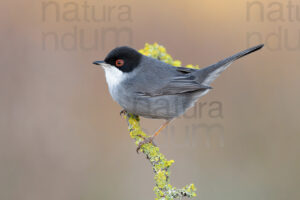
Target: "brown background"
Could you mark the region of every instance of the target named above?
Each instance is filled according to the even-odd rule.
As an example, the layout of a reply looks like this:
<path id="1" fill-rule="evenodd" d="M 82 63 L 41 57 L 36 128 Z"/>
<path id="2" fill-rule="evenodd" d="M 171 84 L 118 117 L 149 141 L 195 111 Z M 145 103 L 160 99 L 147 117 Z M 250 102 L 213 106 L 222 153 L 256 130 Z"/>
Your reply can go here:
<path id="1" fill-rule="evenodd" d="M 65 49 L 53 49 L 54 42 L 49 42 L 48 47 L 43 49 L 42 34 L 46 32 L 53 32 L 59 36 L 72 31 L 74 26 L 86 32 L 86 44 L 92 44 L 93 30 L 98 29 L 127 27 L 132 33 L 132 42 L 128 42 L 126 35 L 121 35 L 119 45 L 128 44 L 137 49 L 142 48 L 146 42 L 157 42 L 165 46 L 171 55 L 186 64 L 208 65 L 248 47 L 247 34 L 258 31 L 263 41 L 258 41 L 253 37 L 249 44 L 266 43 L 266 47 L 261 51 L 236 62 L 213 83 L 214 90 L 200 100 L 203 102 L 221 102 L 222 106 L 223 118 L 214 118 L 209 115 L 210 106 L 203 108 L 202 117 L 178 119 L 171 125 L 175 131 L 172 135 L 167 131 L 158 138 L 157 142 L 168 158 L 176 161 L 172 168 L 171 184 L 180 187 L 193 181 L 199 190 L 197 199 L 208 200 L 220 199 L 225 200 L 279 200 L 284 199 L 295 200 L 300 198 L 299 188 L 300 184 L 300 144 L 299 120 L 300 48 L 299 28 L 300 21 L 289 19 L 289 14 L 296 16 L 287 10 L 287 1 L 261 1 L 247 12 L 247 4 L 253 1 L 227 0 L 203 0 L 101 1 L 86 1 L 91 5 L 98 7 L 96 13 L 103 13 L 102 7 L 117 6 L 110 19 L 102 22 L 84 21 L 82 7 L 83 1 L 73 1 L 79 8 L 80 20 L 71 22 L 62 18 L 56 23 L 54 9 L 47 11 L 45 21 L 43 18 L 42 1 L 14 1 L 2 0 L 0 4 L 0 51 L 1 55 L 0 64 L 0 200 L 50 200 L 153 199 L 153 175 L 150 166 L 143 156 L 135 154 L 135 146 L 128 134 L 125 121 L 119 117 L 120 106 L 110 98 L 102 69 L 92 65 L 92 61 L 101 59 L 116 45 L 114 37 L 106 37 L 107 47 L 86 51 L 76 47 L 72 52 Z M 200 130 L 195 134 L 186 134 L 186 128 L 202 123 L 210 125 L 216 123 L 224 127 L 224 134 L 210 134 Z M 131 21 L 122 21 L 118 15 L 121 4 L 130 8 Z M 161 121 L 142 119 L 142 125 L 150 133 L 158 127 Z M 64 6 L 67 1 L 54 1 L 59 5 L 61 17 L 66 10 Z M 268 35 L 281 30 L 281 46 L 277 50 L 278 36 Z M 276 20 L 279 15 L 277 11 L 282 5 L 284 20 Z M 293 50 L 285 46 L 286 42 L 291 46 L 299 47 Z M 292 1 L 294 5 L 300 7 L 300 1 Z M 264 21 L 260 16 L 262 7 Z"/>

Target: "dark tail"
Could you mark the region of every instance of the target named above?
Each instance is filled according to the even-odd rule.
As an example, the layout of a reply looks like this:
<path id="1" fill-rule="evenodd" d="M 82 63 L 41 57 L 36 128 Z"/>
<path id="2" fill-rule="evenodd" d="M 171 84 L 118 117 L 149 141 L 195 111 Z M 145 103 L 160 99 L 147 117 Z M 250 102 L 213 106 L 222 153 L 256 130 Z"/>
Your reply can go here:
<path id="1" fill-rule="evenodd" d="M 196 77 L 199 77 L 198 81 L 204 84 L 204 85 L 208 85 L 217 78 L 220 74 L 222 72 L 233 62 L 238 59 L 256 51 L 261 49 L 264 45 L 265 44 L 261 44 L 261 45 L 256 46 L 243 51 L 232 56 L 222 60 L 217 63 L 202 69 L 196 72 L 197 74 L 198 75 L 195 74 Z"/>

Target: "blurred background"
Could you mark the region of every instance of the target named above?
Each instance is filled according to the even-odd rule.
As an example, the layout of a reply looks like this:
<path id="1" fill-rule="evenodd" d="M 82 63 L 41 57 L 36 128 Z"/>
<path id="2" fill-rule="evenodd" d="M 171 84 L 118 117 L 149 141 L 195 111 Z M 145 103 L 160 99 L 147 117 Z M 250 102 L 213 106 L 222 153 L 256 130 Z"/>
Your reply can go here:
<path id="1" fill-rule="evenodd" d="M 199 101 L 196 108 L 191 110 L 184 116 L 176 120 L 157 138 L 156 142 L 168 159 L 175 159 L 175 164 L 171 167 L 171 183 L 178 188 L 193 182 L 198 189 L 197 199 L 208 200 L 279 200 L 284 199 L 295 200 L 300 198 L 300 141 L 299 115 L 300 87 L 300 19 L 297 12 L 300 7 L 300 1 L 283 1 L 261 0 L 255 1 L 221 0 L 164 0 L 138 1 L 128 0 L 24 1 L 14 1 L 2 0 L 0 4 L 0 38 L 1 42 L 0 77 L 0 200 L 42 200 L 154 199 L 153 187 L 154 183 L 151 167 L 143 155 L 136 155 L 136 146 L 128 134 L 126 121 L 119 116 L 120 106 L 110 98 L 102 68 L 92 65 L 93 60 L 102 60 L 112 48 L 122 45 L 129 45 L 137 49 L 143 48 L 146 42 L 163 44 L 169 53 L 184 64 L 197 64 L 201 67 L 207 66 L 235 53 L 260 43 L 266 43 L 264 49 L 237 61 L 213 83 L 214 89 Z M 161 124 L 161 120 L 142 119 L 142 127 L 150 134 Z"/>

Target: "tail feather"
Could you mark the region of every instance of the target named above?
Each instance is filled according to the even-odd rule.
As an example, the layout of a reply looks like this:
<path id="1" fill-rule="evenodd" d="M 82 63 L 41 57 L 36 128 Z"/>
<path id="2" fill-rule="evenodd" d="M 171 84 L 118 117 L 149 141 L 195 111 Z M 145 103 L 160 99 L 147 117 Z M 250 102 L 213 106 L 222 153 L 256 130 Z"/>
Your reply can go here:
<path id="1" fill-rule="evenodd" d="M 197 77 L 199 77 L 199 82 L 205 85 L 210 85 L 210 83 L 214 81 L 220 74 L 222 72 L 231 64 L 236 60 L 249 54 L 261 49 L 264 45 L 262 44 L 257 46 L 256 46 L 243 51 L 236 54 L 232 56 L 222 60 L 217 63 L 202 69 L 196 72 L 197 74 L 194 75 Z"/>

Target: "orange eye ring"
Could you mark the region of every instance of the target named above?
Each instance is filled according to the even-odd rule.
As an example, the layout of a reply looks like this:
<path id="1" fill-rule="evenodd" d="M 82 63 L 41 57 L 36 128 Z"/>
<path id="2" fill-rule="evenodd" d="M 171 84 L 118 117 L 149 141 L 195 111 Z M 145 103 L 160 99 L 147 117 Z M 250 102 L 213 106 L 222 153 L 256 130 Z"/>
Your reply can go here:
<path id="1" fill-rule="evenodd" d="M 117 67 L 122 67 L 124 64 L 124 60 L 123 59 L 119 59 L 115 61 L 117 62 L 115 63 Z"/>

